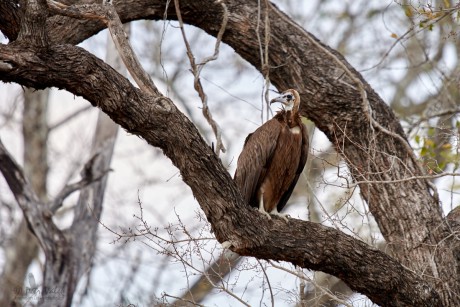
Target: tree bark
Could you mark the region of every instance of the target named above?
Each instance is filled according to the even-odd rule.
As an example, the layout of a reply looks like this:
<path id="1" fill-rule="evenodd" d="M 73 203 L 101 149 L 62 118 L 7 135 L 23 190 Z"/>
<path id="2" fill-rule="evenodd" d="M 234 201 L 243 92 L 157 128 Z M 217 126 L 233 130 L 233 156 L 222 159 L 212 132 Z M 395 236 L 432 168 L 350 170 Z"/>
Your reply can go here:
<path id="1" fill-rule="evenodd" d="M 76 43 L 101 30 L 104 26 L 100 22 L 76 20 L 55 16 L 47 21 L 51 45 L 45 49 L 33 48 L 19 41 L 0 47 L 0 80 L 41 88 L 54 86 L 84 97 L 129 131 L 144 138 L 149 144 L 162 148 L 164 152 L 180 170 L 183 179 L 191 188 L 220 242 L 230 241 L 237 253 L 258 258 L 289 261 L 301 267 L 323 271 L 341 278 L 354 290 L 365 294 L 376 303 L 387 306 L 415 305 L 426 306 L 455 306 L 460 304 L 460 286 L 455 256 L 445 240 L 450 234 L 436 197 L 432 197 L 427 179 L 406 179 L 424 174 L 405 139 L 402 128 L 391 110 L 341 55 L 321 43 L 273 6 L 261 9 L 262 21 L 267 10 L 270 18 L 269 66 L 261 67 L 256 29 L 264 33 L 264 24 L 257 25 L 258 1 L 229 0 L 224 2 L 229 12 L 227 29 L 222 39 L 262 72 L 269 69 L 271 81 L 281 90 L 294 87 L 301 93 L 302 102 L 301 111 L 325 133 L 345 160 L 384 236 L 394 259 L 341 232 L 316 224 L 294 220 L 287 225 L 279 219 L 268 221 L 246 206 L 227 172 L 210 148 L 204 142 L 192 123 L 176 109 L 172 101 L 160 95 L 151 96 L 136 89 L 124 78 L 98 59 L 79 48 L 63 43 Z M 216 36 L 224 12 L 221 3 L 202 0 L 180 2 L 184 21 L 199 27 Z M 117 1 L 117 10 L 123 21 L 145 18 L 160 19 L 166 10 L 168 18 L 175 19 L 175 10 L 172 4 L 167 8 L 163 1 L 139 1 Z M 7 6 L 0 4 L 0 12 Z"/>

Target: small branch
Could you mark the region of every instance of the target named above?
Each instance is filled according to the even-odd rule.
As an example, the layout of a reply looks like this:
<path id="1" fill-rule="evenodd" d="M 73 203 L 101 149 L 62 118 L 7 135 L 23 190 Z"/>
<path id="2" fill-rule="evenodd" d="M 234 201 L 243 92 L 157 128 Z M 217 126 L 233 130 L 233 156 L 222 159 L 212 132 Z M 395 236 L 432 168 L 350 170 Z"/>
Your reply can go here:
<path id="1" fill-rule="evenodd" d="M 180 297 L 175 296 L 164 293 L 163 295 L 164 297 L 168 297 L 172 298 L 176 300 L 176 302 L 179 301 L 188 303 L 194 306 L 205 307 L 205 305 L 200 304 L 190 300 L 184 299 Z M 178 306 L 180 305 L 173 304 L 173 306 Z"/>
<path id="2" fill-rule="evenodd" d="M 219 3 L 222 7 L 224 12 L 220 29 L 217 36 L 213 55 L 206 58 L 198 64 L 197 64 L 184 30 L 184 25 L 179 5 L 179 0 L 174 0 L 176 12 L 182 35 L 186 48 L 188 56 L 194 77 L 194 87 L 198 94 L 202 102 L 203 108 L 202 113 L 210 125 L 216 137 L 216 142 L 215 153 L 219 156 L 220 152 L 225 153 L 226 149 L 222 141 L 222 131 L 219 125 L 213 118 L 208 105 L 208 98 L 201 83 L 200 76 L 201 70 L 203 69 L 204 65 L 218 58 L 219 48 L 228 20 L 228 12 L 227 7 L 223 1 L 217 0 L 216 3 Z"/>
<path id="3" fill-rule="evenodd" d="M 419 118 L 416 122 L 412 124 L 407 132 L 407 134 L 410 134 L 413 130 L 416 127 L 422 123 L 422 122 L 427 121 L 433 118 L 445 116 L 452 115 L 452 116 L 457 114 L 460 113 L 460 109 L 456 108 L 452 108 L 454 109 L 447 109 L 433 114 L 428 116 L 429 115 L 425 115 Z"/>
<path id="4" fill-rule="evenodd" d="M 127 69 L 141 90 L 152 95 L 159 95 L 160 93 L 150 77 L 142 67 L 130 44 L 120 19 L 111 0 L 104 0 L 102 6 L 94 4 L 86 5 L 76 5 L 68 6 L 53 0 L 48 0 L 48 3 L 50 10 L 59 15 L 81 19 L 94 19 L 102 21 L 106 25 L 110 32 L 114 43 Z"/>
<path id="5" fill-rule="evenodd" d="M 235 253 L 229 250 L 224 250 L 217 260 L 210 264 L 206 270 L 207 271 L 202 272 L 200 277 L 193 285 L 189 286 L 187 291 L 181 295 L 182 299 L 192 299 L 196 302 L 201 302 L 212 290 L 214 288 L 223 282 L 224 278 L 239 264 L 242 257 Z M 197 239 L 195 238 L 193 240 L 187 239 L 195 242 L 204 239 L 208 240 L 214 238 L 201 238 Z M 177 244 L 177 243 L 186 240 L 181 240 L 174 242 L 170 242 L 173 244 Z"/>
<path id="6" fill-rule="evenodd" d="M 89 105 L 87 106 L 82 108 L 63 118 L 57 122 L 52 125 L 49 126 L 49 131 L 51 131 L 58 128 L 62 125 L 66 123 L 72 119 L 76 117 L 82 113 L 87 111 L 93 109 L 93 107 Z"/>
<path id="7" fill-rule="evenodd" d="M 94 182 L 101 180 L 110 170 L 110 169 L 94 177 L 88 176 L 89 177 L 84 177 L 78 182 L 66 185 L 58 194 L 48 205 L 52 213 L 54 213 L 62 206 L 63 202 L 68 196 L 74 192 L 82 189 L 88 186 Z"/>
<path id="8" fill-rule="evenodd" d="M 265 102 L 267 110 L 266 118 L 268 120 L 270 108 L 269 103 L 269 88 L 270 84 L 269 71 L 270 70 L 269 63 L 269 48 L 268 48 L 270 40 L 270 28 L 269 11 L 270 5 L 268 0 L 264 0 L 265 6 L 264 31 L 264 44 L 262 45 L 259 28 L 261 23 L 261 12 L 262 10 L 260 0 L 258 0 L 258 15 L 256 31 L 258 41 L 259 45 L 260 58 L 261 62 L 261 71 L 264 76 L 264 96 L 262 104 L 262 111 L 263 109 L 263 102 Z M 263 111 L 261 114 L 262 123 L 263 121 Z"/>
<path id="9" fill-rule="evenodd" d="M 425 24 L 424 26 L 417 30 L 415 26 L 411 26 L 404 34 L 397 38 L 394 42 L 386 52 L 377 63 L 367 68 L 360 70 L 360 72 L 365 72 L 373 69 L 381 65 L 398 43 L 400 43 L 405 39 L 407 40 L 413 37 L 419 33 L 423 31 L 425 31 L 431 27 L 435 24 L 438 23 L 446 17 L 452 14 L 459 9 L 457 5 L 454 8 L 446 10 L 443 11 L 447 12 L 442 16 L 435 20 Z"/>
<path id="10" fill-rule="evenodd" d="M 6 181 L 9 186 L 22 210 L 23 210 L 26 218 L 30 217 L 26 213 L 30 207 L 32 208 L 36 206 L 32 205 L 39 203 L 39 198 L 33 190 L 30 184 L 24 175 L 23 171 L 20 166 L 16 163 L 11 155 L 7 150 L 4 145 L 0 139 L 0 169 Z"/>
<path id="11" fill-rule="evenodd" d="M 270 294 L 271 303 L 272 307 L 274 307 L 275 306 L 274 301 L 274 296 L 271 285 L 269 279 L 268 274 L 267 276 L 266 270 L 263 266 L 260 260 L 256 258 L 256 260 L 261 268 L 264 275 L 267 281 L 268 286 Z"/>
<path id="12" fill-rule="evenodd" d="M 271 266 L 277 269 L 284 271 L 293 275 L 297 277 L 302 280 L 304 280 L 312 283 L 313 284 L 318 288 L 322 289 L 325 294 L 331 299 L 339 303 L 348 307 L 353 307 L 349 303 L 341 299 L 334 295 L 327 289 L 316 284 L 316 282 L 310 278 L 308 278 L 305 274 L 301 274 L 291 270 L 285 268 L 276 264 L 272 261 L 268 260 Z"/>

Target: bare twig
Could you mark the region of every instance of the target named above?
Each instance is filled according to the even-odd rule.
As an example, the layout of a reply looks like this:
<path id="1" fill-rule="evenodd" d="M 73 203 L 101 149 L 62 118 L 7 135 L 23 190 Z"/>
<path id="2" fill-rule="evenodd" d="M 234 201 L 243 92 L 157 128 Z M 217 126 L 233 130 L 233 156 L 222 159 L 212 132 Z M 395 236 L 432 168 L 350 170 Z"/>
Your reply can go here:
<path id="1" fill-rule="evenodd" d="M 446 13 L 440 17 L 435 20 L 425 24 L 424 26 L 419 29 L 417 29 L 415 25 L 411 26 L 405 33 L 396 39 L 396 40 L 390 47 L 378 62 L 370 67 L 361 70 L 360 72 L 365 72 L 373 69 L 377 67 L 383 63 L 383 62 L 388 56 L 397 44 L 401 42 L 404 39 L 408 39 L 414 36 L 423 31 L 425 31 L 448 16 L 452 14 L 459 9 L 458 8 L 457 5 L 455 8 L 444 10 Z"/>
<path id="2" fill-rule="evenodd" d="M 62 206 L 63 202 L 68 196 L 74 192 L 82 189 L 88 186 L 94 182 L 101 180 L 110 170 L 110 169 L 94 177 L 89 176 L 83 177 L 80 181 L 70 184 L 65 185 L 64 187 L 57 195 L 48 205 L 49 209 L 54 213 Z"/>
<path id="3" fill-rule="evenodd" d="M 327 289 L 319 285 L 317 285 L 315 281 L 304 274 L 301 274 L 283 267 L 276 264 L 272 261 L 268 260 L 271 266 L 277 269 L 284 271 L 293 275 L 299 278 L 300 279 L 310 282 L 320 289 L 322 289 L 326 295 L 330 297 L 333 300 L 339 303 L 349 307 L 353 307 L 349 303 L 341 299 L 332 293 Z"/>
<path id="4" fill-rule="evenodd" d="M 413 129 L 423 122 L 426 121 L 427 121 L 433 118 L 451 115 L 453 116 L 459 113 L 460 113 L 460 109 L 458 108 L 454 108 L 452 109 L 447 109 L 440 112 L 435 113 L 430 115 L 425 115 L 419 118 L 416 122 L 412 124 L 407 132 L 409 135 L 413 130 Z"/>
<path id="5" fill-rule="evenodd" d="M 63 118 L 57 122 L 49 126 L 49 131 L 51 131 L 58 128 L 72 119 L 73 119 L 82 113 L 83 113 L 94 108 L 90 105 L 87 106 L 82 108 Z"/>
<path id="6" fill-rule="evenodd" d="M 194 306 L 206 307 L 205 306 L 205 305 L 200 304 L 190 300 L 175 296 L 164 293 L 163 296 L 165 297 L 169 297 L 175 299 L 177 303 L 177 301 L 186 302 Z M 175 305 L 178 306 L 180 305 Z"/>
<path id="7" fill-rule="evenodd" d="M 460 176 L 460 173 L 442 173 L 438 174 L 432 175 L 414 176 L 400 179 L 390 180 L 367 181 L 361 181 L 355 182 L 347 186 L 350 188 L 352 188 L 358 185 L 363 184 L 387 184 L 404 182 L 414 180 L 425 179 L 429 179 L 429 180 L 433 179 L 447 176 L 451 176 L 455 177 L 456 176 Z"/>
<path id="8" fill-rule="evenodd" d="M 215 151 L 218 156 L 221 152 L 225 153 L 226 149 L 222 141 L 222 131 L 218 123 L 213 118 L 208 105 L 208 98 L 201 83 L 200 76 L 201 71 L 206 64 L 217 59 L 218 57 L 220 44 L 228 21 L 228 12 L 227 7 L 223 1 L 217 0 L 216 3 L 219 3 L 223 9 L 223 17 L 221 26 L 217 36 L 213 55 L 207 57 L 197 64 L 184 30 L 184 25 L 179 5 L 179 0 L 174 0 L 175 7 L 178 20 L 183 39 L 186 47 L 188 57 L 190 62 L 192 74 L 194 75 L 194 87 L 198 94 L 202 102 L 203 107 L 202 111 L 204 116 L 210 125 L 216 137 L 216 144 Z"/>
<path id="9" fill-rule="evenodd" d="M 274 296 L 270 282 L 268 276 L 266 272 L 266 270 L 263 266 L 260 260 L 256 258 L 256 260 L 260 266 L 265 277 L 267 281 L 268 286 L 270 294 L 270 296 L 272 307 L 274 307 L 275 306 L 274 301 Z"/>
<path id="10" fill-rule="evenodd" d="M 265 7 L 264 30 L 264 42 L 262 45 L 262 40 L 260 36 L 261 13 L 262 11 L 261 4 L 260 0 L 258 0 L 258 16 L 256 30 L 257 39 L 258 39 L 262 72 L 264 76 L 264 88 L 262 101 L 262 111 L 265 102 L 267 112 L 266 117 L 268 121 L 270 108 L 269 105 L 269 88 L 270 84 L 269 71 L 270 70 L 269 63 L 269 53 L 270 31 L 269 12 L 270 6 L 268 0 L 265 0 Z M 261 114 L 262 123 L 263 121 L 263 111 Z"/>

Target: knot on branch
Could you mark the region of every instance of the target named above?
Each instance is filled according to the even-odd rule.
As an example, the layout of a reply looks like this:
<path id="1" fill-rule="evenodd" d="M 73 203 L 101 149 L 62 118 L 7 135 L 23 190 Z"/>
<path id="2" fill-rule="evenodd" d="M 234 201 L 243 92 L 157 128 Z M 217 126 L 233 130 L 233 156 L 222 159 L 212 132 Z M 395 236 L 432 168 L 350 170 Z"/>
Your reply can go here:
<path id="1" fill-rule="evenodd" d="M 154 112 L 158 112 L 163 114 L 167 114 L 171 113 L 173 108 L 173 104 L 168 97 L 161 96 L 153 99 L 152 104 L 152 111 Z"/>
<path id="2" fill-rule="evenodd" d="M 270 65 L 269 67 L 268 63 L 263 63 L 262 68 L 261 66 L 262 73 L 265 77 L 266 76 L 268 75 L 270 70 Z"/>

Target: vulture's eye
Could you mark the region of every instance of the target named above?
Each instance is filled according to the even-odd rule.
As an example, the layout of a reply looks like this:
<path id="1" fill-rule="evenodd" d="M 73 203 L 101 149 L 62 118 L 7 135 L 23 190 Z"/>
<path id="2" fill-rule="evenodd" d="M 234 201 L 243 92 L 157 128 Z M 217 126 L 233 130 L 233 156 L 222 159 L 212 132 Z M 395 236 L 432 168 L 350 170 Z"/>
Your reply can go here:
<path id="1" fill-rule="evenodd" d="M 288 100 L 292 100 L 293 98 L 293 96 L 289 94 L 285 96 Z"/>

